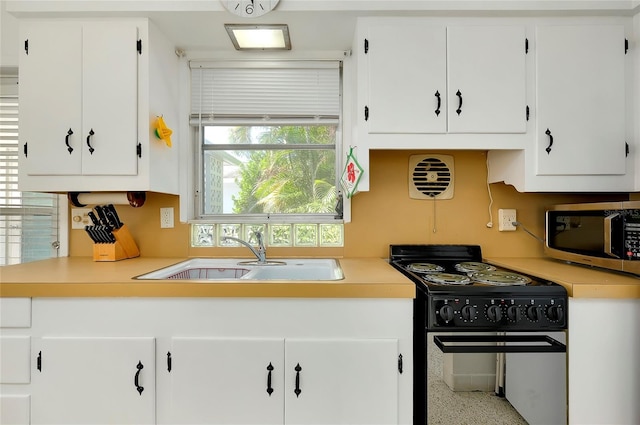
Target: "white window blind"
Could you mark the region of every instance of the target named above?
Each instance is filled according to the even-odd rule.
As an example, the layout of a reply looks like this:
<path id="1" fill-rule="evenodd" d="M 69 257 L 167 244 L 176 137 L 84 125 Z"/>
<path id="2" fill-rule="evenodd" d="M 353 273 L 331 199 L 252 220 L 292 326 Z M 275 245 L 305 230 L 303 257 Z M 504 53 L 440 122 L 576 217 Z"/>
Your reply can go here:
<path id="1" fill-rule="evenodd" d="M 17 76 L 0 76 L 0 240 L 0 265 L 17 264 L 57 256 L 58 224 L 58 213 L 57 196 L 50 194 L 23 192 L 18 191 L 18 158 L 19 154 Z"/>
<path id="2" fill-rule="evenodd" d="M 191 63 L 191 112 L 192 124 L 213 123 L 218 119 L 226 119 L 236 117 L 248 118 L 255 117 L 270 119 L 303 118 L 321 120 L 337 120 L 340 115 L 340 71 L 339 62 L 306 62 L 285 64 L 249 64 L 227 63 L 213 64 Z"/>

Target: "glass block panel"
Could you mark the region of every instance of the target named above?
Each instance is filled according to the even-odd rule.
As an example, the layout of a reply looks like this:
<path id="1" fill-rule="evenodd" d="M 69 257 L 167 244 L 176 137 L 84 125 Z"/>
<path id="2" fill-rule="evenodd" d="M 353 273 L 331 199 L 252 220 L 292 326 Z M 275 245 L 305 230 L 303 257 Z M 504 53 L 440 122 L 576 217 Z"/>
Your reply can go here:
<path id="1" fill-rule="evenodd" d="M 292 246 L 292 226 L 288 224 L 270 224 L 269 227 L 269 239 L 268 246 Z"/>
<path id="2" fill-rule="evenodd" d="M 215 225 L 211 224 L 193 224 L 191 227 L 191 245 L 194 247 L 210 247 L 215 246 L 214 236 L 215 232 Z"/>
<path id="3" fill-rule="evenodd" d="M 332 247 L 343 246 L 343 224 L 319 224 L 320 238 L 320 247 Z"/>
<path id="4" fill-rule="evenodd" d="M 242 224 L 220 224 L 219 229 L 218 240 L 219 246 L 241 246 L 238 242 L 231 240 L 222 240 L 222 237 L 228 236 L 230 237 L 241 238 Z"/>
<path id="5" fill-rule="evenodd" d="M 266 239 L 265 232 L 265 224 L 244 224 L 243 227 L 244 233 L 243 239 L 253 245 L 258 245 L 257 240 L 254 234 L 257 231 L 263 234 Z"/>
<path id="6" fill-rule="evenodd" d="M 318 240 L 318 226 L 315 224 L 294 224 L 294 228 L 295 246 L 317 246 Z"/>

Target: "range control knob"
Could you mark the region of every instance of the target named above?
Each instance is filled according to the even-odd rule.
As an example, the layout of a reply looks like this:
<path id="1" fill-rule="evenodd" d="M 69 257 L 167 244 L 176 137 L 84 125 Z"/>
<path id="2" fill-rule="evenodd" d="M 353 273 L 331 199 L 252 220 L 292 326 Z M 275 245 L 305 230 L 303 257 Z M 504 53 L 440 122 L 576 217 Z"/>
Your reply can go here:
<path id="1" fill-rule="evenodd" d="M 540 312 L 541 308 L 538 306 L 532 306 L 534 305 L 527 307 L 526 313 L 528 318 L 532 321 L 538 321 L 540 318 Z"/>
<path id="2" fill-rule="evenodd" d="M 476 319 L 477 315 L 477 311 L 475 306 L 469 305 L 464 305 L 461 310 L 461 315 L 464 321 L 470 321 Z"/>
<path id="3" fill-rule="evenodd" d="M 517 323 L 518 322 L 522 319 L 522 311 L 520 307 L 515 305 L 514 305 L 507 307 L 507 316 L 509 320 Z"/>
<path id="4" fill-rule="evenodd" d="M 546 313 L 549 320 L 557 322 L 561 321 L 564 317 L 564 313 L 563 308 L 561 305 L 552 305 L 547 308 Z"/>
<path id="5" fill-rule="evenodd" d="M 454 311 L 453 307 L 447 304 L 444 304 L 439 310 L 439 314 L 442 320 L 443 320 L 448 323 L 449 322 L 453 320 L 454 316 Z"/>
<path id="6" fill-rule="evenodd" d="M 502 310 L 500 306 L 496 305 L 492 305 L 487 308 L 486 312 L 487 316 L 490 321 L 497 322 L 501 321 L 502 317 Z"/>

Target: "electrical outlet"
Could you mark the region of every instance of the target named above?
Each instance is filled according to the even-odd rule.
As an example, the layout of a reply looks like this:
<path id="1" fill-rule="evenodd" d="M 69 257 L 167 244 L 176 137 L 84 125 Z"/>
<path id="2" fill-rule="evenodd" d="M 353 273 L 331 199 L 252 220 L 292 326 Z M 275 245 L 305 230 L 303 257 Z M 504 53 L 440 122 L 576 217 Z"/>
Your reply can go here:
<path id="1" fill-rule="evenodd" d="M 84 229 L 85 226 L 92 225 L 92 222 L 87 214 L 92 210 L 88 208 L 71 208 L 71 229 Z"/>
<path id="2" fill-rule="evenodd" d="M 173 228 L 174 226 L 174 209 L 171 207 L 168 207 L 164 208 L 160 208 L 160 227 L 163 228 Z"/>
<path id="3" fill-rule="evenodd" d="M 516 209 L 498 209 L 499 219 L 499 231 L 516 231 L 516 226 L 512 223 L 517 221 L 516 218 Z"/>

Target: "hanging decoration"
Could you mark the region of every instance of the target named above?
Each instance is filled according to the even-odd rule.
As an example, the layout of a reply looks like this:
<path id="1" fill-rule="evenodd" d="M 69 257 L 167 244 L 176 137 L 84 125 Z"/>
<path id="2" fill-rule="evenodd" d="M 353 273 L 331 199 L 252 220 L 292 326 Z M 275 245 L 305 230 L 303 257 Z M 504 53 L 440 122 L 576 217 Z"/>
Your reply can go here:
<path id="1" fill-rule="evenodd" d="M 166 126 L 162 116 L 158 116 L 154 124 L 155 129 L 155 133 L 158 138 L 162 140 L 166 143 L 168 147 L 172 146 L 171 136 L 172 134 L 172 130 Z"/>
<path id="2" fill-rule="evenodd" d="M 341 184 L 343 187 L 348 198 L 350 198 L 357 193 L 357 187 L 364 171 L 358 162 L 354 154 L 354 148 L 351 146 L 346 160 L 345 168 L 341 177 Z"/>

